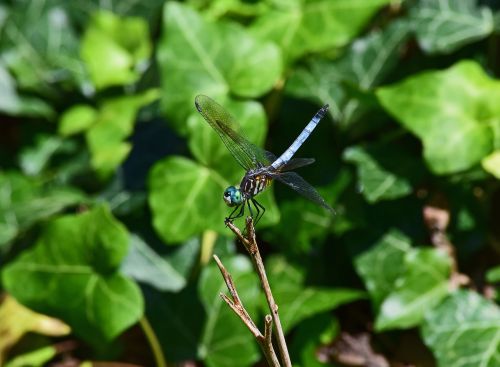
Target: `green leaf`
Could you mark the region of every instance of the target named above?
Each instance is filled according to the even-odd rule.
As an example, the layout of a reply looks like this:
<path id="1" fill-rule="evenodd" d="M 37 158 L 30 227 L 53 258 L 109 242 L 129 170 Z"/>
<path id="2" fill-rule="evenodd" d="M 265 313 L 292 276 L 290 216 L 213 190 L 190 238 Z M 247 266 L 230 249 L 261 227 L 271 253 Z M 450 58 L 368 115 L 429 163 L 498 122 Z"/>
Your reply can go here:
<path id="1" fill-rule="evenodd" d="M 486 37 L 492 33 L 494 29 L 494 20 L 492 12 L 490 8 L 483 6 L 479 7 L 476 0 L 463 0 L 459 1 L 451 0 L 444 0 L 440 1 L 430 0 L 421 0 L 410 10 L 410 17 L 420 46 L 426 53 L 450 53 L 464 45 Z"/>
<path id="2" fill-rule="evenodd" d="M 153 213 L 153 226 L 164 241 L 168 244 L 173 244 L 181 242 L 208 229 L 212 229 L 220 233 L 229 233 L 224 224 L 224 219 L 233 209 L 226 206 L 222 198 L 222 194 L 226 187 L 236 183 L 227 181 L 216 171 L 185 158 L 174 155 L 156 163 L 150 172 L 149 181 L 149 204 Z M 280 218 L 272 195 L 272 191 L 268 189 L 258 197 L 260 203 L 267 209 L 261 224 L 276 223 Z"/>
<path id="3" fill-rule="evenodd" d="M 133 235 L 131 238 L 131 243 L 128 255 L 124 260 L 121 267 L 121 271 L 126 275 L 140 282 L 148 284 L 161 291 L 169 291 L 173 292 L 178 291 L 186 285 L 186 279 L 168 262 L 155 253 L 140 237 Z"/>
<path id="4" fill-rule="evenodd" d="M 328 313 L 319 314 L 300 323 L 294 333 L 291 346 L 292 360 L 301 362 L 300 366 L 307 367 L 319 367 L 328 366 L 332 364 L 320 360 L 318 357 L 318 347 L 323 344 L 330 344 L 335 338 L 338 335 L 340 327 L 337 321 Z M 294 353 L 300 354 L 296 357 L 294 355 Z"/>
<path id="5" fill-rule="evenodd" d="M 48 97 L 60 97 L 60 91 L 54 88 L 56 84 L 71 87 L 82 83 L 85 78 L 83 64 L 78 55 L 79 42 L 75 29 L 65 7 L 55 1 L 42 2 L 25 0 L 19 0 L 14 3 L 10 10 L 9 15 L 2 30 L 2 59 L 16 78 L 19 87 L 26 90 L 39 92 L 45 97 L 44 101 L 40 100 L 35 104 L 31 104 L 34 100 L 27 104 L 28 109 L 40 110 L 37 112 L 44 117 L 49 107 L 45 102 Z"/>
<path id="6" fill-rule="evenodd" d="M 486 278 L 488 282 L 493 282 L 491 283 L 500 282 L 500 266 L 496 266 L 488 270 L 486 274 Z"/>
<path id="7" fill-rule="evenodd" d="M 332 226 L 338 225 L 342 208 L 333 216 L 320 206 L 298 195 L 294 195 L 292 200 L 281 201 L 279 206 L 281 219 L 279 225 L 273 227 L 263 233 L 263 238 L 267 241 L 271 243 L 281 244 L 279 248 L 287 253 L 300 254 L 309 254 L 312 249 L 313 251 L 314 245 L 323 241 L 332 230 Z M 329 185 L 318 188 L 319 193 L 323 196 L 328 203 L 335 202 L 338 198 L 348 186 L 352 185 L 352 175 L 346 170 L 339 172 L 334 181 Z"/>
<path id="8" fill-rule="evenodd" d="M 253 98 L 260 96 L 272 88 L 280 76 L 282 68 L 279 48 L 268 42 L 260 42 L 251 37 L 239 24 L 222 22 L 213 23 L 205 21 L 198 13 L 184 5 L 174 2 L 166 2 L 164 9 L 163 32 L 158 51 L 158 62 L 161 67 L 163 106 L 167 114 L 172 118 L 176 128 L 181 132 L 186 132 L 185 120 L 193 111 L 194 99 L 197 94 L 204 93 L 215 99 L 231 94 L 236 96 Z"/>
<path id="9" fill-rule="evenodd" d="M 380 144 L 365 147 L 359 146 L 351 147 L 344 151 L 344 159 L 349 162 L 356 164 L 358 175 L 358 186 L 363 195 L 371 204 L 381 200 L 388 200 L 395 199 L 406 196 L 413 191 L 412 182 L 419 172 L 418 161 L 416 161 L 413 155 L 390 143 Z"/>
<path id="10" fill-rule="evenodd" d="M 310 61 L 307 67 L 302 67 L 295 69 L 288 81 L 286 87 L 287 91 L 294 95 L 302 98 L 309 99 L 320 104 L 328 103 L 330 107 L 329 111 L 333 118 L 347 124 L 353 120 L 360 111 L 369 107 L 347 89 L 345 83 L 353 85 L 364 92 L 380 84 L 395 67 L 399 59 L 401 49 L 409 35 L 409 25 L 403 21 L 395 21 L 381 31 L 372 31 L 367 36 L 355 40 L 349 47 L 345 54 L 336 61 L 327 61 L 316 58 Z"/>
<path id="11" fill-rule="evenodd" d="M 118 272 L 120 264 L 127 252 L 129 238 L 125 227 L 113 218 L 108 209 L 99 207 L 83 214 L 63 216 L 50 222 L 33 248 L 24 252 L 16 259 L 5 267 L 2 274 L 4 286 L 16 299 L 33 310 L 60 318 L 69 324 L 75 333 L 94 345 L 112 340 L 141 317 L 143 312 L 143 300 L 138 286 Z"/>
<path id="12" fill-rule="evenodd" d="M 58 131 L 60 135 L 64 136 L 68 136 L 76 134 L 85 131 L 95 123 L 97 116 L 97 111 L 92 107 L 88 105 L 74 105 L 64 112 L 59 121 L 59 127 Z"/>
<path id="13" fill-rule="evenodd" d="M 34 146 L 24 149 L 19 156 L 20 166 L 22 170 L 26 175 L 33 176 L 39 175 L 45 169 L 53 155 L 70 144 L 57 136 L 39 134 L 36 138 L 36 141 Z"/>
<path id="14" fill-rule="evenodd" d="M 287 62 L 291 62 L 307 53 L 324 51 L 330 48 L 345 46 L 366 24 L 373 15 L 383 6 L 388 4 L 391 0 L 360 0 L 355 2 L 344 0 L 331 1 L 327 0 L 312 0 L 308 1 L 296 1 L 288 3 L 276 4 L 275 8 L 266 12 L 252 24 L 252 33 L 264 40 L 272 40 L 283 49 Z"/>
<path id="15" fill-rule="evenodd" d="M 269 281 L 275 300 L 279 307 L 280 317 L 283 329 L 286 332 L 290 330 L 301 321 L 316 314 L 331 310 L 343 304 L 351 302 L 360 299 L 364 297 L 364 293 L 357 290 L 313 287 L 307 287 L 304 285 L 305 275 L 302 270 L 290 264 L 286 263 L 285 259 L 280 257 L 275 257 L 266 262 L 266 269 L 268 273 Z M 269 312 L 266 305 L 263 312 Z"/>
<path id="16" fill-rule="evenodd" d="M 100 10 L 93 18 L 83 37 L 81 48 L 81 54 L 93 83 L 97 89 L 103 89 L 110 86 L 131 84 L 139 79 L 144 65 L 150 56 L 152 47 L 149 38 L 148 24 L 144 19 L 137 17 L 119 17 L 110 12 Z"/>
<path id="17" fill-rule="evenodd" d="M 67 187 L 56 187 L 44 186 L 37 180 L 28 178 L 14 171 L 10 172 L 0 172 L 0 247 L 14 239 L 20 232 L 27 229 L 39 220 L 45 219 L 59 212 L 69 206 L 76 205 L 85 201 L 85 196 L 76 189 Z"/>
<path id="18" fill-rule="evenodd" d="M 19 94 L 16 88 L 16 82 L 6 69 L 3 63 L 0 62 L 0 92 L 3 98 L 0 98 L 0 111 L 13 115 L 39 116 L 48 118 L 52 116 L 54 112 L 50 106 L 44 101 L 41 99 L 23 96 Z"/>
<path id="19" fill-rule="evenodd" d="M 226 285 L 217 266 L 213 263 L 205 268 L 200 278 L 198 290 L 207 314 L 205 327 L 199 348 L 200 357 L 204 359 L 209 367 L 219 367 L 250 366 L 259 359 L 258 348 L 253 336 L 243 323 L 219 296 L 220 292 L 227 293 Z M 245 256 L 237 256 L 229 259 L 221 259 L 232 277 L 245 308 L 255 322 L 258 297 L 260 290 L 256 275 L 251 264 Z"/>
<path id="20" fill-rule="evenodd" d="M 80 22 L 87 22 L 90 15 L 94 14 L 105 9 L 121 16 L 132 16 L 146 18 L 149 22 L 153 22 L 157 21 L 159 12 L 163 4 L 163 0 L 152 0 L 145 2 L 138 2 L 134 0 L 128 0 L 114 1 L 104 4 L 97 0 L 93 0 L 82 3 L 80 2 L 71 2 L 71 7 L 67 10 L 71 12 L 72 17 L 80 20 Z"/>
<path id="21" fill-rule="evenodd" d="M 397 230 L 391 230 L 386 234 L 369 250 L 356 257 L 355 262 L 356 271 L 363 279 L 365 285 L 371 297 L 375 310 L 378 310 L 383 300 L 393 291 L 396 281 L 405 271 L 404 259 L 411 249 L 410 239 Z"/>
<path id="22" fill-rule="evenodd" d="M 440 367 L 452 366 L 471 367 L 492 367 L 500 365 L 500 310 L 498 306 L 472 291 L 461 290 L 454 293 L 441 304 L 427 313 L 424 325 L 422 327 L 422 334 L 425 342 L 433 352 Z"/>
<path id="23" fill-rule="evenodd" d="M 437 306 L 449 291 L 449 284 L 448 279 L 451 266 L 451 261 L 448 255 L 444 251 L 437 249 L 430 249 L 414 249 L 406 254 L 404 260 L 405 271 L 397 280 L 394 285 L 394 289 L 384 300 L 381 306 L 376 320 L 375 327 L 379 331 L 396 328 L 407 328 L 415 326 L 422 322 L 425 312 Z"/>
<path id="24" fill-rule="evenodd" d="M 154 292 L 145 287 L 147 312 L 147 317 L 157 336 L 163 348 L 165 355 L 169 362 L 184 362 L 187 360 L 194 360 L 198 358 L 199 345 L 201 338 L 203 326 L 206 319 L 205 311 L 199 299 L 198 290 L 194 287 L 198 284 L 189 284 L 178 293 L 166 292 Z"/>
<path id="25" fill-rule="evenodd" d="M 480 162 L 493 148 L 493 126 L 500 124 L 500 106 L 497 102 L 500 97 L 500 83 L 489 78 L 477 63 L 470 61 L 462 61 L 443 71 L 424 72 L 391 86 L 380 88 L 377 92 L 380 103 L 404 126 L 422 140 L 424 147 L 424 156 L 429 167 L 435 174 L 448 174 L 468 169 Z"/>
<path id="26" fill-rule="evenodd" d="M 188 159 L 174 156 L 160 161 L 151 169 L 149 179 L 149 204 L 153 213 L 153 225 L 158 233 L 167 244 L 179 243 L 207 229 L 213 229 L 223 232 L 223 214 L 226 208 L 221 193 L 229 185 L 219 174 Z"/>
<path id="27" fill-rule="evenodd" d="M 0 303 L 0 335 L 3 335 L 0 339 L 0 362 L 4 367 L 4 356 L 7 355 L 10 348 L 18 344 L 20 340 L 30 333 L 37 333 L 43 335 L 57 337 L 67 336 L 71 331 L 68 325 L 59 320 L 40 314 L 36 313 L 20 304 L 10 295 L 4 295 Z M 9 362 L 13 365 L 22 366 L 31 366 L 31 364 L 17 362 L 18 360 L 24 360 L 24 357 L 19 357 L 14 359 Z M 35 366 L 44 364 L 41 362 Z"/>
<path id="28" fill-rule="evenodd" d="M 481 164 L 484 170 L 488 172 L 494 176 L 495 178 L 500 179 L 500 150 L 495 150 L 490 154 L 482 159 Z"/>
<path id="29" fill-rule="evenodd" d="M 268 6 L 267 1 L 249 2 L 245 0 L 212 0 L 214 1 L 209 1 L 204 4 L 203 10 L 209 19 L 218 19 L 225 15 L 229 15 L 233 17 L 254 17 L 266 11 Z M 196 5 L 196 3 L 192 2 Z"/>
<path id="30" fill-rule="evenodd" d="M 57 348 L 53 345 L 49 345 L 37 349 L 17 356 L 5 364 L 5 367 L 13 367 L 36 366 L 42 366 L 48 363 L 56 356 L 58 352 Z"/>
<path id="31" fill-rule="evenodd" d="M 140 94 L 128 96 L 123 96 L 112 99 L 106 100 L 100 108 L 95 122 L 86 133 L 86 141 L 92 156 L 91 163 L 92 165 L 102 177 L 108 176 L 114 172 L 116 168 L 126 159 L 132 147 L 130 143 L 124 141 L 132 132 L 136 117 L 140 109 L 159 98 L 159 91 L 156 89 L 149 89 Z"/>

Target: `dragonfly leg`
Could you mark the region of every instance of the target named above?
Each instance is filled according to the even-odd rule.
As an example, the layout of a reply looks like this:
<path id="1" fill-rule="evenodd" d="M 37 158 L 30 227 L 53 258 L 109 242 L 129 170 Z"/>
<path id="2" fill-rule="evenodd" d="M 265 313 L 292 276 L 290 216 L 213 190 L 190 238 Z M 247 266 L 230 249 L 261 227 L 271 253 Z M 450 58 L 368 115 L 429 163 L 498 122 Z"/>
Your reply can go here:
<path id="1" fill-rule="evenodd" d="M 231 213 L 229 216 L 230 217 L 226 217 L 225 222 L 231 222 L 235 219 L 239 218 L 239 217 L 243 216 L 245 207 L 245 205 L 244 204 L 237 206 Z M 239 211 L 236 215 L 234 214 L 238 209 Z"/>
<path id="2" fill-rule="evenodd" d="M 261 205 L 258 201 L 252 198 L 251 200 L 256 209 L 257 213 L 255 224 L 257 224 L 260 219 L 261 219 L 265 212 L 265 207 Z M 262 209 L 262 212 L 259 210 Z"/>
<path id="3" fill-rule="evenodd" d="M 254 216 L 250 201 L 249 199 L 247 202 L 247 204 L 249 209 L 250 215 L 253 219 Z M 253 198 L 252 201 L 253 203 Z"/>

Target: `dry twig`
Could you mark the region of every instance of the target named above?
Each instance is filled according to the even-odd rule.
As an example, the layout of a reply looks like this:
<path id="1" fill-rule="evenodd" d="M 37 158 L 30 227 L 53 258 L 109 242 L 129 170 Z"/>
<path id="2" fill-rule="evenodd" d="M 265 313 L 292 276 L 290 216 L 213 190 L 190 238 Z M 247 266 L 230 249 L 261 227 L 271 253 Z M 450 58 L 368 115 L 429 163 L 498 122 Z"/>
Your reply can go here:
<path id="1" fill-rule="evenodd" d="M 269 363 L 274 367 L 265 351 L 272 349 L 272 342 L 271 338 L 272 322 L 274 322 L 279 350 L 284 367 L 292 366 L 278 312 L 278 306 L 274 300 L 263 263 L 256 240 L 254 227 L 252 217 L 246 218 L 246 235 L 242 234 L 240 230 L 230 221 L 225 223 L 233 232 L 243 244 L 248 253 L 257 272 L 272 316 L 266 315 L 265 325 L 266 329 L 264 335 L 267 345 L 266 350 L 263 347 L 263 343 L 257 336 L 256 332 L 260 332 L 248 315 L 241 303 L 237 294 L 236 289 L 229 274 L 225 270 L 218 258 L 214 256 L 225 280 L 233 300 L 224 295 L 220 295 L 224 300 L 242 320 L 256 338 L 264 352 Z"/>
<path id="2" fill-rule="evenodd" d="M 260 331 L 253 321 L 242 303 L 233 280 L 229 272 L 227 271 L 217 255 L 213 255 L 214 258 L 220 270 L 231 296 L 231 298 L 220 292 L 220 296 L 243 322 L 254 336 L 256 339 L 264 354 L 269 365 L 273 367 L 280 367 L 280 365 L 272 344 L 272 318 L 269 314 L 265 316 L 265 325 L 264 336 Z"/>

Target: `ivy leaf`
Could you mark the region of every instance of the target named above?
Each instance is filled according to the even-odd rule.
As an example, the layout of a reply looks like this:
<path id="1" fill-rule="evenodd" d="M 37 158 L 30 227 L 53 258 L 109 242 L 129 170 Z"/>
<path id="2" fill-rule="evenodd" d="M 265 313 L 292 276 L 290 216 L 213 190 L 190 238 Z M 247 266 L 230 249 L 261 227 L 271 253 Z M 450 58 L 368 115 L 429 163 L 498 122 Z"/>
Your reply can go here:
<path id="1" fill-rule="evenodd" d="M 498 306 L 472 291 L 461 290 L 454 293 L 441 304 L 427 313 L 424 325 L 421 330 L 425 342 L 433 352 L 440 366 L 478 367 L 476 366 L 492 367 L 500 364 L 500 310 Z"/>
<path id="2" fill-rule="evenodd" d="M 470 61 L 462 61 L 443 71 L 424 72 L 391 86 L 379 88 L 377 95 L 383 107 L 389 112 L 404 126 L 422 140 L 424 147 L 424 157 L 430 169 L 437 174 L 449 174 L 470 168 L 491 152 L 493 148 L 494 126 L 500 123 L 500 106 L 497 102 L 500 97 L 500 83 L 489 78 L 477 63 Z"/>
<path id="3" fill-rule="evenodd" d="M 59 351 L 55 345 L 47 345 L 29 352 L 18 355 L 12 359 L 7 362 L 4 366 L 7 367 L 12 367 L 35 366 L 41 366 L 50 363 L 50 360 L 54 359 L 57 355 Z"/>
<path id="4" fill-rule="evenodd" d="M 209 367 L 217 367 L 250 366 L 259 359 L 259 353 L 253 336 L 241 321 L 219 296 L 220 292 L 227 293 L 227 288 L 218 268 L 213 263 L 204 270 L 200 278 L 198 290 L 207 314 L 206 324 L 199 348 L 200 352 L 200 357 L 204 359 Z M 228 259 L 223 259 L 224 265 L 231 275 L 237 287 L 238 293 L 247 311 L 252 318 L 256 318 L 256 312 L 258 297 L 260 290 L 256 275 L 251 264 L 247 258 L 242 256 L 238 256 Z"/>
<path id="5" fill-rule="evenodd" d="M 211 1 L 204 4 L 203 11 L 209 19 L 217 19 L 222 17 L 225 15 L 231 15 L 232 17 L 245 18 L 254 17 L 266 11 L 268 6 L 267 2 L 248 2 L 245 0 L 214 0 L 216 1 Z"/>
<path id="6" fill-rule="evenodd" d="M 490 154 L 482 159 L 481 164 L 484 170 L 488 172 L 494 176 L 495 178 L 500 179 L 500 150 L 496 150 Z"/>
<path id="7" fill-rule="evenodd" d="M 344 55 L 335 61 L 327 61 L 319 59 L 315 59 L 309 63 L 307 67 L 299 67 L 292 74 L 287 83 L 287 91 L 298 97 L 309 99 L 320 104 L 328 103 L 333 118 L 347 124 L 355 118 L 360 110 L 364 107 L 360 100 L 347 89 L 345 84 L 348 83 L 363 91 L 368 91 L 375 86 L 379 85 L 392 70 L 397 63 L 400 51 L 408 37 L 410 28 L 407 22 L 397 21 L 380 31 L 372 31 L 366 36 L 355 40 L 349 47 Z"/>
<path id="8" fill-rule="evenodd" d="M 101 106 L 94 122 L 86 132 L 86 138 L 87 144 L 91 153 L 91 164 L 103 178 L 108 176 L 114 172 L 116 168 L 126 159 L 132 147 L 129 142 L 123 141 L 132 133 L 137 113 L 142 107 L 151 103 L 160 97 L 158 89 L 150 89 L 140 94 L 128 96 L 123 96 L 107 100 Z M 81 123 L 75 120 L 76 124 Z"/>
<path id="9" fill-rule="evenodd" d="M 153 226 L 167 244 L 179 243 L 188 239 L 194 235 L 199 234 L 208 229 L 214 230 L 220 233 L 227 233 L 224 223 L 224 219 L 233 209 L 227 207 L 222 199 L 222 193 L 228 186 L 236 184 L 226 180 L 216 171 L 183 157 L 173 156 L 158 162 L 150 171 L 149 182 L 149 204 L 153 213 Z M 279 214 L 270 188 L 258 196 L 259 202 L 267 209 L 260 225 L 275 223 L 279 220 Z"/>
<path id="10" fill-rule="evenodd" d="M 222 22 L 213 23 L 204 20 L 197 12 L 182 4 L 174 2 L 166 2 L 164 9 L 163 35 L 159 45 L 158 62 L 161 68 L 163 92 L 163 106 L 167 114 L 172 118 L 176 128 L 182 133 L 186 132 L 185 120 L 192 113 L 195 95 L 204 93 L 215 99 L 231 94 L 236 96 L 252 98 L 257 97 L 270 90 L 280 76 L 282 68 L 279 49 L 273 44 L 256 40 L 238 24 Z"/>
<path id="11" fill-rule="evenodd" d="M 179 243 L 209 228 L 223 232 L 223 214 L 226 207 L 221 197 L 221 193 L 229 184 L 219 174 L 188 159 L 174 156 L 160 161 L 151 169 L 149 179 L 149 204 L 153 213 L 153 226 L 167 244 Z"/>
<path id="12" fill-rule="evenodd" d="M 199 296 L 195 285 L 189 284 L 178 293 L 166 292 L 156 292 L 151 289 L 145 288 L 145 294 L 148 319 L 162 345 L 165 354 L 170 362 L 183 362 L 196 359 L 199 349 L 199 345 L 203 329 L 204 322 L 206 318 L 205 311 L 199 299 Z"/>
<path id="13" fill-rule="evenodd" d="M 383 300 L 392 292 L 397 279 L 405 272 L 404 258 L 411 249 L 410 239 L 397 230 L 391 230 L 386 234 L 369 250 L 356 257 L 355 264 L 356 270 L 363 279 L 365 285 L 371 297 L 375 310 L 378 310 Z"/>
<path id="14" fill-rule="evenodd" d="M 429 0 L 421 0 L 410 10 L 410 18 L 414 27 L 418 42 L 423 50 L 429 53 L 450 53 L 464 45 L 486 37 L 492 33 L 494 29 L 494 18 L 490 8 L 483 6 L 479 7 L 476 0 L 464 0 L 460 1 L 448 0 L 439 1 Z"/>
<path id="15" fill-rule="evenodd" d="M 37 180 L 28 178 L 16 172 L 0 172 L 0 247 L 11 241 L 21 232 L 27 229 L 38 221 L 43 219 L 48 218 L 69 206 L 76 205 L 85 201 L 85 196 L 77 190 L 67 187 L 52 187 L 43 185 Z"/>
<path id="16" fill-rule="evenodd" d="M 0 92 L 2 96 L 0 100 L 0 111 L 16 116 L 18 115 L 35 116 L 40 116 L 48 118 L 52 116 L 54 112 L 50 106 L 41 99 L 20 95 L 16 89 L 16 82 L 6 69 L 4 65 L 0 61 Z"/>
<path id="17" fill-rule="evenodd" d="M 43 233 L 33 248 L 24 252 L 16 259 L 5 267 L 2 273 L 4 286 L 17 300 L 35 311 L 60 318 L 69 324 L 74 332 L 90 343 L 96 346 L 103 342 L 108 342 L 117 336 L 141 317 L 143 312 L 143 300 L 138 286 L 118 272 L 120 264 L 127 252 L 128 234 L 124 226 L 113 218 L 108 209 L 102 207 L 98 207 L 84 214 L 63 216 L 48 223 Z"/>
<path id="18" fill-rule="evenodd" d="M 258 37 L 265 40 L 272 40 L 282 48 L 289 63 L 308 53 L 319 52 L 335 47 L 341 47 L 345 45 L 361 30 L 376 11 L 391 1 L 389 0 L 362 0 L 354 2 L 346 1 L 314 0 L 316 1 L 296 1 L 288 3 L 275 4 L 275 8 L 264 13 L 252 25 L 251 31 Z"/>
<path id="19" fill-rule="evenodd" d="M 137 81 L 141 75 L 141 68 L 144 69 L 144 64 L 150 56 L 152 47 L 149 38 L 148 24 L 144 19 L 137 17 L 119 17 L 110 12 L 101 11 L 94 16 L 83 37 L 81 48 L 81 55 L 84 60 L 92 81 L 97 89 L 103 89 L 110 86 L 131 84 Z"/>
<path id="20" fill-rule="evenodd" d="M 329 215 L 325 215 L 325 209 L 316 204 L 297 195 L 294 195 L 293 199 L 280 202 L 280 225 L 274 226 L 262 234 L 265 241 L 272 243 L 282 243 L 281 250 L 287 253 L 300 254 L 304 255 L 310 253 L 316 243 L 323 241 L 332 230 L 332 226 L 339 225 L 342 211 L 342 209 L 335 206 L 338 215 L 333 216 Z M 330 185 L 324 186 L 318 189 L 319 193 L 330 203 L 336 201 L 346 188 L 352 185 L 352 176 L 348 170 L 344 170 L 339 172 L 335 179 Z"/>
<path id="21" fill-rule="evenodd" d="M 449 257 L 444 251 L 437 249 L 414 249 L 405 255 L 404 261 L 405 271 L 397 280 L 394 285 L 394 290 L 386 297 L 381 305 L 380 310 L 377 316 L 375 327 L 379 331 L 396 328 L 406 328 L 415 326 L 422 322 L 425 312 L 435 307 L 449 293 L 449 284 L 448 280 L 451 264 Z"/>
<path id="22" fill-rule="evenodd" d="M 385 200 L 396 199 L 410 194 L 413 190 L 412 183 L 421 175 L 422 171 L 413 155 L 407 152 L 402 149 L 389 144 L 379 144 L 366 147 L 358 146 L 348 148 L 344 153 L 344 160 L 355 163 L 357 167 L 359 186 L 363 195 L 371 204 L 381 200 Z"/>
<path id="23" fill-rule="evenodd" d="M 61 136 L 69 136 L 83 132 L 90 128 L 95 122 L 97 117 L 98 112 L 93 106 L 76 104 L 64 112 L 60 118 L 59 123 L 59 127 L 58 131 Z"/>
<path id="24" fill-rule="evenodd" d="M 308 287 L 304 286 L 305 274 L 300 269 L 289 264 L 282 258 L 275 257 L 270 259 L 266 264 L 269 280 L 276 302 L 280 307 L 280 317 L 284 331 L 286 332 L 290 330 L 301 321 L 316 314 L 331 310 L 343 304 L 351 302 L 360 299 L 364 297 L 364 293 L 357 290 L 313 287 Z M 267 312 L 267 303 L 262 312 Z"/>
<path id="25" fill-rule="evenodd" d="M 488 270 L 486 274 L 486 278 L 488 282 L 493 282 L 491 283 L 500 282 L 500 266 L 496 266 Z"/>
<path id="26" fill-rule="evenodd" d="M 330 345 L 339 333 L 340 327 L 336 319 L 332 317 L 329 313 L 322 313 L 314 316 L 305 320 L 298 325 L 294 333 L 290 350 L 292 354 L 291 358 L 296 361 L 300 361 L 302 367 L 324 367 L 330 365 L 328 362 L 321 360 L 318 355 L 319 346 L 324 345 Z"/>
<path id="27" fill-rule="evenodd" d="M 64 112 L 59 122 L 59 134 L 67 136 L 84 132 L 91 155 L 91 164 L 101 177 L 108 177 L 126 159 L 132 147 L 130 143 L 124 140 L 132 133 L 137 114 L 141 108 L 151 103 L 159 98 L 159 89 L 149 89 L 139 94 L 122 96 L 105 100 L 98 109 L 85 105 L 75 105 Z"/>
<path id="28" fill-rule="evenodd" d="M 15 1 L 11 8 L 2 31 L 2 58 L 6 65 L 16 78 L 19 87 L 26 90 L 38 92 L 45 96 L 60 93 L 54 87 L 55 83 L 62 84 L 66 87 L 82 83 L 84 79 L 84 71 L 83 64 L 78 55 L 78 38 L 70 17 L 64 7 L 55 2 L 36 2 L 25 0 Z M 50 107 L 40 100 L 33 100 L 25 106 L 30 110 L 34 109 L 38 112 L 51 113 Z"/>
<path id="29" fill-rule="evenodd" d="M 35 145 L 24 149 L 19 156 L 19 161 L 22 171 L 29 176 L 35 176 L 41 174 L 44 170 L 53 156 L 58 152 L 72 145 L 70 142 L 64 140 L 57 136 L 41 134 L 35 138 Z"/>
<path id="30" fill-rule="evenodd" d="M 22 337 L 28 333 L 33 332 L 50 336 L 66 336 L 71 332 L 70 327 L 59 320 L 40 314 L 34 312 L 18 303 L 15 299 L 8 295 L 2 298 L 0 305 L 0 335 L 3 335 L 0 339 L 0 363 L 4 366 L 3 357 L 8 354 L 9 349 L 17 344 Z M 23 366 L 23 364 L 19 364 L 16 366 Z"/>
<path id="31" fill-rule="evenodd" d="M 112 12 L 121 16 L 132 16 L 146 18 L 150 23 L 156 20 L 163 3 L 163 0 L 153 0 L 146 2 L 137 2 L 133 0 L 112 1 L 106 4 L 105 6 L 97 0 L 92 0 L 84 3 L 76 2 L 72 2 L 68 10 L 71 14 L 73 18 L 78 19 L 81 23 L 88 22 L 88 14 L 94 14 L 100 11 L 104 8 Z"/>
<path id="32" fill-rule="evenodd" d="M 122 263 L 121 270 L 124 274 L 140 282 L 148 284 L 161 291 L 167 291 L 176 292 L 183 288 L 186 284 L 186 280 L 172 265 L 157 254 L 138 236 L 132 234 L 131 239 L 131 243 L 128 255 Z"/>

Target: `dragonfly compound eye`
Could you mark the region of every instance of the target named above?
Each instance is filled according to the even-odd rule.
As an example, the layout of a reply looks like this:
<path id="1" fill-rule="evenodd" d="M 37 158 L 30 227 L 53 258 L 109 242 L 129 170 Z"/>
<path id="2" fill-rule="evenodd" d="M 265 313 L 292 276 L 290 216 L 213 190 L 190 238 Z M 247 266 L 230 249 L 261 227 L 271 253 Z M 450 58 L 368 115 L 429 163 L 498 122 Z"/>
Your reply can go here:
<path id="1" fill-rule="evenodd" d="M 223 198 L 225 202 L 228 206 L 236 206 L 241 204 L 242 202 L 242 198 L 241 191 L 235 187 L 234 186 L 230 186 L 224 191 Z"/>

